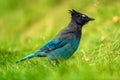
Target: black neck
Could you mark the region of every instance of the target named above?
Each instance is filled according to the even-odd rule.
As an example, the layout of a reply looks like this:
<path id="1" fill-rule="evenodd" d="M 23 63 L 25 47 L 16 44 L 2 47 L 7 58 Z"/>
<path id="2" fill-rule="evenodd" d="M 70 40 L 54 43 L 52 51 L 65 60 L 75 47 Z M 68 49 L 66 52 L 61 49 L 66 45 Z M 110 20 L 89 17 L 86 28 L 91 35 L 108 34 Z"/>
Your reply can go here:
<path id="1" fill-rule="evenodd" d="M 80 30 L 80 33 L 82 29 L 82 25 L 77 24 L 74 20 L 71 20 L 69 25 L 67 26 L 71 27 L 74 31 L 75 30 L 79 32 Z M 73 29 L 73 28 L 74 28 L 75 29 Z"/>
<path id="2" fill-rule="evenodd" d="M 82 26 L 77 24 L 74 20 L 71 20 L 70 24 L 67 26 L 71 28 L 70 29 L 74 32 L 75 32 L 78 37 L 81 37 L 82 33 Z"/>

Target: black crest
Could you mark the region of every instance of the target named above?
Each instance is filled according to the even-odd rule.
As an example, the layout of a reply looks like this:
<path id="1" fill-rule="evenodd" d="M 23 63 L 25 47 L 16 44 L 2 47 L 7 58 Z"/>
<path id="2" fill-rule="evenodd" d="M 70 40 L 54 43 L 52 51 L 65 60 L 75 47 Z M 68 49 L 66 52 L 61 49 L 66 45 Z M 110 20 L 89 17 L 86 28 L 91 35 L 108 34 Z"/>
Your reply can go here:
<path id="1" fill-rule="evenodd" d="M 69 10 L 69 12 L 72 16 L 76 14 L 82 14 L 76 11 L 77 10 L 71 9 L 73 10 Z"/>

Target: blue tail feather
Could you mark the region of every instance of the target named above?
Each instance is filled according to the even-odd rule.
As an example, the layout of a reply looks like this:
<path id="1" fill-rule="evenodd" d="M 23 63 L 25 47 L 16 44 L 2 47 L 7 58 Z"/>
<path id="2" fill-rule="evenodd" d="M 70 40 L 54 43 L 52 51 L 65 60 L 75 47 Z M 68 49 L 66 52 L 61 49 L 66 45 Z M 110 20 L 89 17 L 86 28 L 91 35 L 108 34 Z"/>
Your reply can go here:
<path id="1" fill-rule="evenodd" d="M 31 54 L 20 59 L 15 62 L 18 63 L 27 59 L 31 59 L 29 58 L 40 56 L 41 52 L 36 52 L 32 54 Z"/>
<path id="2" fill-rule="evenodd" d="M 29 59 L 36 56 L 34 55 L 36 54 L 31 54 L 29 55 L 24 57 L 16 61 L 16 63 L 23 61 L 27 59 Z"/>

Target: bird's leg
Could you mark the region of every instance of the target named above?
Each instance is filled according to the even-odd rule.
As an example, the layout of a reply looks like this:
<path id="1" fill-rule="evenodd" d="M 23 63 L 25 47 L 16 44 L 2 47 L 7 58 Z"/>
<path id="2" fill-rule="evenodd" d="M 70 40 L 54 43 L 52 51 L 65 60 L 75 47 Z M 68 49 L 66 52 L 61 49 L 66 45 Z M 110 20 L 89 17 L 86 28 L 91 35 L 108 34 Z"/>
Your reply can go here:
<path id="1" fill-rule="evenodd" d="M 58 59 L 54 61 L 55 65 L 59 65 L 60 63 L 60 61 Z"/>
<path id="2" fill-rule="evenodd" d="M 59 60 L 49 60 L 50 64 L 52 64 L 54 66 L 58 66 L 60 62 Z"/>

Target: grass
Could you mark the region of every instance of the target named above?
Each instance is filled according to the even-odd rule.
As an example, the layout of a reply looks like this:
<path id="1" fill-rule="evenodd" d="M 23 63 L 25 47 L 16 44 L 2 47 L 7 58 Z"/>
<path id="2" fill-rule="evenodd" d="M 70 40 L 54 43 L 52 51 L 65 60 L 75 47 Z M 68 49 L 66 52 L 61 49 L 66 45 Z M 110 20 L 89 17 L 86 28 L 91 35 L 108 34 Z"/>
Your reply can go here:
<path id="1" fill-rule="evenodd" d="M 92 0 L 84 0 L 86 1 L 78 0 L 65 1 L 61 0 L 30 0 L 32 1 L 24 0 L 19 1 L 13 0 L 1 0 L 0 3 L 0 59 L 0 80 L 120 80 L 120 63 L 119 65 L 120 57 L 120 19 L 119 0 L 109 0 L 111 1 L 106 0 L 102 1 L 96 0 L 90 1 Z M 33 52 L 38 49 L 45 43 L 49 40 L 53 38 L 56 34 L 58 32 L 68 24 L 70 20 L 70 15 L 66 11 L 70 9 L 76 9 L 81 12 L 85 13 L 90 16 L 95 18 L 95 22 L 91 22 L 84 26 L 83 31 L 83 33 L 80 45 L 78 49 L 73 56 L 69 59 L 65 61 L 58 66 L 53 66 L 48 62 L 47 58 L 35 58 L 28 60 L 25 61 L 15 65 L 15 61 L 20 58 Z M 113 18 L 117 15 L 117 20 Z"/>

